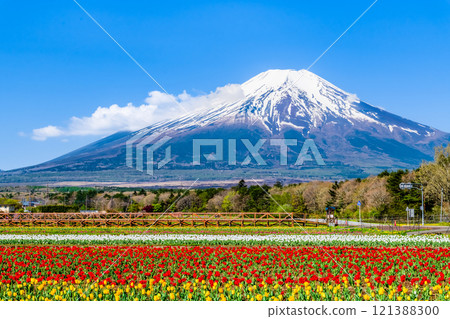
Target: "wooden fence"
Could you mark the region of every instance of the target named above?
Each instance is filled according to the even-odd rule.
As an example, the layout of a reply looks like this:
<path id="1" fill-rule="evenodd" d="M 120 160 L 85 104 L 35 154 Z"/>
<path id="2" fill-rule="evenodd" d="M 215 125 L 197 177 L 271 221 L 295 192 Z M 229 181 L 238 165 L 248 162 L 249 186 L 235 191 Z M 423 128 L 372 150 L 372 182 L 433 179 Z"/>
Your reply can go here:
<path id="1" fill-rule="evenodd" d="M 313 226 L 326 225 L 326 223 L 308 220 L 301 218 L 294 218 L 292 214 L 280 213 L 258 212 L 250 213 L 246 212 L 234 213 L 215 213 L 207 212 L 193 213 L 177 212 L 157 213 L 156 212 L 150 213 L 141 212 L 137 213 L 111 213 L 107 212 L 89 213 L 4 213 L 0 212 L 0 226 L 33 227 L 52 227 L 76 226 L 105 227 L 114 226 L 118 227 L 141 226 L 161 226 L 168 227 L 181 226 L 202 227 L 214 226 L 218 227 L 223 226 L 234 227 L 257 226 L 288 226 L 309 225 Z"/>

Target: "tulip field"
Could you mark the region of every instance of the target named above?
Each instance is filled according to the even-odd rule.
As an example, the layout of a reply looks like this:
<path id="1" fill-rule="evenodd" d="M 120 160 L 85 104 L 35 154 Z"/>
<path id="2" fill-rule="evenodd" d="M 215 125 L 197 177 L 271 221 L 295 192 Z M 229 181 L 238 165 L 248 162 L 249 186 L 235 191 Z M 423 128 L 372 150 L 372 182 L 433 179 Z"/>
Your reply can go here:
<path id="1" fill-rule="evenodd" d="M 107 234 L 97 235 L 55 234 L 50 235 L 34 234 L 27 235 L 17 234 L 8 234 L 4 235 L 0 234 L 0 244 L 7 245 L 157 245 L 180 246 L 184 245 L 205 246 L 211 245 L 216 246 L 220 245 L 227 246 L 262 246 L 356 246 L 380 246 L 391 247 L 395 246 L 416 247 L 450 247 L 450 237 L 444 236 L 412 236 L 390 235 L 366 235 L 344 234 L 311 235 L 307 234 L 299 235 L 244 235 L 240 234 L 224 235 L 178 234 L 136 235 L 113 235 Z"/>
<path id="2" fill-rule="evenodd" d="M 403 245 L 390 244 L 385 238 L 386 245 L 364 245 L 336 239 L 327 246 L 309 245 L 272 245 L 242 244 L 222 245 L 218 242 L 198 242 L 194 245 L 179 245 L 180 238 L 170 245 L 149 245 L 142 242 L 135 246 L 120 246 L 120 241 L 108 244 L 80 245 L 73 238 L 63 241 L 58 245 L 50 245 L 38 238 L 30 238 L 20 246 L 20 239 L 2 237 L 0 256 L 0 300 L 167 300 L 223 300 L 328 300 L 450 300 L 450 248 L 441 246 L 434 238 L 434 248 L 419 240 L 404 241 Z M 400 238 L 392 238 L 392 244 Z M 323 238 L 316 243 L 324 244 Z"/>
<path id="3" fill-rule="evenodd" d="M 402 231 L 385 231 L 375 228 L 357 228 L 337 227 L 332 229 L 323 226 L 313 227 L 277 227 L 279 226 L 263 227 L 259 226 L 255 227 L 195 227 L 188 226 L 178 227 L 125 227 L 73 227 L 69 226 L 63 227 L 54 226 L 50 227 L 12 227 L 6 226 L 0 228 L 0 235 L 4 234 L 29 235 L 48 235 L 52 234 L 79 235 L 161 235 L 168 234 L 173 235 L 177 234 L 184 235 L 233 235 L 237 234 L 244 235 L 302 235 L 306 233 L 314 235 L 337 234 L 354 234 L 379 235 L 406 234 Z"/>

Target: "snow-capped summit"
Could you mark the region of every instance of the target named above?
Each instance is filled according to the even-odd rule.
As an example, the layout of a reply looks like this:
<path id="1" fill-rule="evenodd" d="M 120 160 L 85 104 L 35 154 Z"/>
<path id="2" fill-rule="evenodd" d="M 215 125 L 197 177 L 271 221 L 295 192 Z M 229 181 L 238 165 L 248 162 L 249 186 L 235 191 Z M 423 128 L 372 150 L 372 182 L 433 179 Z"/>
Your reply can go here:
<path id="1" fill-rule="evenodd" d="M 319 89 L 325 89 L 330 88 L 339 91 L 343 94 L 349 94 L 341 90 L 322 78 L 311 72 L 303 69 L 301 70 L 287 70 L 273 69 L 261 73 L 242 84 L 242 88 L 246 95 L 264 94 L 265 92 L 277 90 L 287 90 L 291 88 L 292 92 L 298 91 L 302 91 L 306 93 L 319 93 Z"/>
<path id="2" fill-rule="evenodd" d="M 270 129 L 280 130 L 282 125 L 293 125 L 292 120 L 299 119 L 308 120 L 313 127 L 323 124 L 327 120 L 328 116 L 342 118 L 350 121 L 364 121 L 377 122 L 376 120 L 357 110 L 351 105 L 360 102 L 356 95 L 345 92 L 332 84 L 311 72 L 304 70 L 269 70 L 258 75 L 246 82 L 242 84 L 242 88 L 248 101 L 252 103 L 251 113 L 259 117 Z"/>
<path id="3" fill-rule="evenodd" d="M 258 93 L 258 92 L 263 93 L 272 90 L 276 90 L 287 87 L 287 86 L 291 86 L 307 73 L 309 73 L 314 76 L 315 75 L 305 70 L 287 70 L 273 69 L 261 73 L 255 76 L 242 84 L 242 87 L 246 95 L 252 95 Z"/>
<path id="4" fill-rule="evenodd" d="M 209 139 L 222 140 L 224 145 L 228 145 L 227 140 L 241 141 L 248 140 L 254 145 L 259 140 L 264 140 L 286 138 L 298 140 L 312 139 L 320 151 L 327 165 L 307 174 L 308 178 L 320 177 L 333 179 L 365 176 L 384 169 L 417 167 L 422 161 L 430 159 L 434 152 L 434 147 L 450 142 L 450 135 L 427 126 L 406 119 L 361 101 L 355 94 L 349 93 L 339 88 L 315 74 L 306 70 L 269 70 L 259 74 L 237 87 L 241 92 L 232 100 L 214 100 L 208 108 L 167 121 L 160 122 L 135 132 L 120 132 L 52 161 L 27 169 L 33 171 L 57 170 L 62 171 L 82 170 L 87 171 L 122 169 L 126 167 L 126 142 L 132 139 L 139 143 L 155 133 L 163 134 L 169 136 L 172 149 L 172 157 L 169 167 L 181 170 L 176 174 L 164 179 L 178 179 L 187 174 L 192 162 L 192 141 L 196 139 Z M 279 156 L 274 148 L 266 143 L 259 149 L 270 164 L 265 172 L 272 174 L 280 169 L 276 160 Z M 225 170 L 220 173 L 226 178 L 242 177 L 243 171 L 238 169 L 235 176 L 234 170 L 243 167 L 214 163 Z M 238 147 L 236 157 L 238 162 L 248 155 L 248 149 Z M 297 156 L 299 150 L 291 146 L 289 155 Z M 246 167 L 245 172 L 250 172 L 252 165 L 258 165 L 250 161 Z M 217 178 L 217 171 L 212 171 L 212 178 Z M 193 169 L 197 175 L 198 166 Z M 296 171 L 297 177 L 302 171 Z M 292 170 L 285 174 L 293 174 Z M 228 172 L 226 177 L 224 171 Z"/>
<path id="5" fill-rule="evenodd" d="M 339 88 L 315 74 L 306 70 L 269 70 L 259 74 L 240 85 L 243 95 L 238 101 L 217 103 L 206 109 L 173 120 L 155 124 L 148 128 L 158 129 L 167 128 L 179 130 L 190 130 L 205 126 L 224 124 L 236 124 L 263 127 L 272 134 L 278 134 L 288 127 L 297 129 L 304 135 L 332 126 L 340 130 L 349 126 L 355 129 L 369 130 L 382 135 L 388 134 L 400 135 L 407 140 L 412 134 L 427 137 L 436 134 L 434 129 L 396 116 L 381 109 L 362 102 L 355 94 L 349 93 Z"/>

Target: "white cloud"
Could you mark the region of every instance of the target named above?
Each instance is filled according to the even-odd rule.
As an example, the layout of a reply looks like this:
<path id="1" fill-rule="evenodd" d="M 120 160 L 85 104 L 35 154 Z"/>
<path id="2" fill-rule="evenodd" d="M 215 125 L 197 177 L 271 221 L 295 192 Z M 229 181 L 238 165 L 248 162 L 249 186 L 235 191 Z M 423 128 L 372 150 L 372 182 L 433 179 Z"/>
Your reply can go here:
<path id="1" fill-rule="evenodd" d="M 184 91 L 181 95 L 175 96 L 158 91 L 149 92 L 149 96 L 145 100 L 145 104 L 138 106 L 131 104 L 121 107 L 115 104 L 108 107 L 98 107 L 90 116 L 80 117 L 75 116 L 71 118 L 67 127 L 59 127 L 51 125 L 33 130 L 32 138 L 39 141 L 44 141 L 49 138 L 64 136 L 78 136 L 95 135 L 104 136 L 119 131 L 135 131 L 162 120 L 172 119 L 201 109 L 210 108 L 220 104 L 231 103 L 241 99 L 244 95 L 240 85 L 235 84 L 231 84 L 226 86 L 217 88 L 216 91 L 207 94 L 194 97 Z"/>
<path id="2" fill-rule="evenodd" d="M 50 125 L 49 126 L 33 130 L 33 134 L 32 138 L 39 141 L 43 141 L 50 137 L 56 137 L 61 136 L 64 132 L 60 129 L 54 126 Z"/>
<path id="3" fill-rule="evenodd" d="M 73 117 L 70 119 L 70 123 L 65 135 L 102 135 L 121 130 L 129 130 L 134 131 L 146 126 L 149 122 L 149 119 L 153 119 L 157 106 L 153 105 L 148 105 L 134 106 L 131 104 L 121 107 L 117 105 L 113 105 L 109 107 L 98 107 L 96 111 L 89 117 Z"/>
<path id="4" fill-rule="evenodd" d="M 348 93 L 347 97 L 347 101 L 350 103 L 352 103 L 359 102 L 360 100 L 357 95 L 352 93 Z"/>

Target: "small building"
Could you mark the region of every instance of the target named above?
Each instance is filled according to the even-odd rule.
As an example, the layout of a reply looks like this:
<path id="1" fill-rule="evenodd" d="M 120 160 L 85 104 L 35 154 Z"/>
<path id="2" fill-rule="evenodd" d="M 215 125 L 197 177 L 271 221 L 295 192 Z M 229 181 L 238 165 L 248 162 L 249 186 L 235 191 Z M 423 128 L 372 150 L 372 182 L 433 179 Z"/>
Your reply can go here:
<path id="1" fill-rule="evenodd" d="M 15 211 L 15 206 L 11 205 L 0 205 L 0 212 L 9 213 L 11 213 Z"/>
<path id="2" fill-rule="evenodd" d="M 41 205 L 41 202 L 37 201 L 27 201 L 23 200 L 22 202 L 21 200 L 21 203 L 24 208 L 28 208 L 29 206 L 29 208 L 36 207 Z"/>

